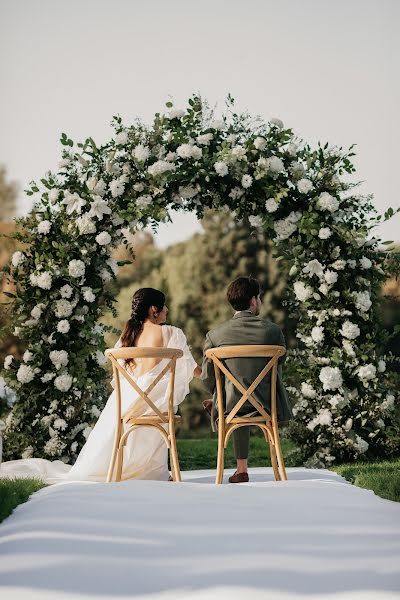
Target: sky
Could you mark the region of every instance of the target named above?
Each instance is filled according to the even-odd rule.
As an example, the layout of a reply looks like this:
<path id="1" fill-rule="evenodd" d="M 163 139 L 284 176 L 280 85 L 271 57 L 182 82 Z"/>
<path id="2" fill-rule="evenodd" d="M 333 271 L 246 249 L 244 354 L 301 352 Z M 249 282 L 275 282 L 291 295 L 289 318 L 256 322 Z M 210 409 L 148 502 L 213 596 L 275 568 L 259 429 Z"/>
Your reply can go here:
<path id="1" fill-rule="evenodd" d="M 164 110 L 164 103 L 172 98 L 177 109 L 184 106 L 187 97 L 198 92 L 220 111 L 228 92 L 237 100 L 237 108 L 265 118 L 278 117 L 312 146 L 319 141 L 345 147 L 356 144 L 356 179 L 362 181 L 361 192 L 374 194 L 376 206 L 380 212 L 400 205 L 398 190 L 398 163 L 400 87 L 399 76 L 400 40 L 399 31 L 400 3 L 396 0 L 214 0 L 146 0 L 62 0 L 0 0 L 0 55 L 2 92 L 0 96 L 0 162 L 6 166 L 9 178 L 19 184 L 19 214 L 27 213 L 32 201 L 22 193 L 28 182 L 56 169 L 61 154 L 60 135 L 64 131 L 77 142 L 91 135 L 98 144 L 107 141 L 112 134 L 110 118 L 118 112 L 128 124 L 138 117 L 150 123 L 155 112 Z M 155 241 L 162 247 L 188 237 L 201 228 L 193 214 L 176 214 L 173 224 L 161 225 Z M 400 220 L 399 215 L 377 231 L 383 239 L 400 240 Z"/>

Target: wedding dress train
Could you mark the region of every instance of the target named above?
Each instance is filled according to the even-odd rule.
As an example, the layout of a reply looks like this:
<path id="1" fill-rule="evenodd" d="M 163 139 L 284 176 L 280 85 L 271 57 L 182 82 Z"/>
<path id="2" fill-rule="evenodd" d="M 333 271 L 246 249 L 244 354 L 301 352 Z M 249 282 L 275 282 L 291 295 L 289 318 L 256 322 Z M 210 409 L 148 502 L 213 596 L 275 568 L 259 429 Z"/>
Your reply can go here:
<path id="1" fill-rule="evenodd" d="M 0 468 L 0 477 L 39 477 L 47 483 L 58 483 L 64 481 L 106 481 L 114 440 L 116 421 L 116 395 L 115 390 L 110 396 L 98 420 L 90 434 L 75 463 L 72 467 L 59 460 L 53 461 L 35 458 L 16 460 L 3 463 Z M 167 448 L 161 434 L 154 429 L 141 427 L 133 431 L 128 437 L 124 452 L 122 480 L 136 479 L 168 480 L 167 459 Z M 193 358 L 182 330 L 171 325 L 162 325 L 164 347 L 177 348 L 183 350 L 183 356 L 177 360 L 174 391 L 174 404 L 175 410 L 189 392 L 189 385 L 197 364 Z M 125 378 L 120 376 L 122 415 L 129 410 L 134 416 L 151 415 L 151 409 L 132 387 Z M 166 412 L 168 408 L 168 394 L 169 372 L 167 372 L 148 395 L 161 412 Z M 134 379 L 140 388 L 145 390 L 166 365 L 169 359 L 163 359 L 152 369 Z"/>

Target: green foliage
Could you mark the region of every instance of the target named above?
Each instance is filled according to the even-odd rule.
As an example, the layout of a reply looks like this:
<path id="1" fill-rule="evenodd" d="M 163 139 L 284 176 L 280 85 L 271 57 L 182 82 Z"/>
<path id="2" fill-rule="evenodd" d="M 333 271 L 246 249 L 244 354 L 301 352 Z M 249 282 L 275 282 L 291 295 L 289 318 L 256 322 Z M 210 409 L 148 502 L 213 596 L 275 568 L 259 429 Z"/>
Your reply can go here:
<path id="1" fill-rule="evenodd" d="M 33 493 L 47 486 L 40 479 L 18 479 L 0 478 L 0 523 L 11 514 L 14 509 L 20 504 L 26 502 Z"/>
<path id="2" fill-rule="evenodd" d="M 333 470 L 355 485 L 359 487 L 371 490 L 377 495 L 383 498 L 394 501 L 400 502 L 400 458 L 392 461 L 385 461 L 365 463 L 360 461 L 350 465 L 342 465 L 333 468 Z"/>

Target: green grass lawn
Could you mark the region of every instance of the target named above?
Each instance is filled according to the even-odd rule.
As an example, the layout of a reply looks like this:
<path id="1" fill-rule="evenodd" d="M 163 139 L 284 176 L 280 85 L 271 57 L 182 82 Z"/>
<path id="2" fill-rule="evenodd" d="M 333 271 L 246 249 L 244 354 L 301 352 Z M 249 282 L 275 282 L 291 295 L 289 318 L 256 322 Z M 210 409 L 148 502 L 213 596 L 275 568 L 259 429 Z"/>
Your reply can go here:
<path id="1" fill-rule="evenodd" d="M 390 461 L 384 461 L 365 463 L 360 462 L 352 464 L 339 465 L 331 469 L 336 472 L 355 485 L 364 488 L 372 490 L 380 497 L 395 501 L 400 502 L 400 458 Z"/>
<path id="2" fill-rule="evenodd" d="M 5 478 L 0 480 L 0 522 L 10 515 L 16 506 L 27 501 L 31 494 L 47 486 L 40 479 L 9 479 Z"/>

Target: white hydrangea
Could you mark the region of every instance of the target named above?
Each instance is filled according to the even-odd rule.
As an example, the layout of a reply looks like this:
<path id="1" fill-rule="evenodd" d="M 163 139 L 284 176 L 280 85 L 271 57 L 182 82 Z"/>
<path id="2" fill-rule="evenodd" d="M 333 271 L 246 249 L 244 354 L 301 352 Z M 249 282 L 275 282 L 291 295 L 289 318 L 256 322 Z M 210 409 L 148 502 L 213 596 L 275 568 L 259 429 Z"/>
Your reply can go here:
<path id="1" fill-rule="evenodd" d="M 198 190 L 193 186 L 192 185 L 188 185 L 186 186 L 180 186 L 179 189 L 179 196 L 184 199 L 189 199 L 193 198 L 198 194 Z"/>
<path id="2" fill-rule="evenodd" d="M 185 115 L 185 111 L 181 109 L 173 109 L 169 111 L 169 113 L 165 116 L 170 119 L 179 118 L 183 117 Z"/>
<path id="3" fill-rule="evenodd" d="M 100 179 L 96 184 L 93 190 L 93 192 L 97 195 L 102 196 L 106 193 L 107 187 L 107 186 L 106 182 L 102 179 Z"/>
<path id="4" fill-rule="evenodd" d="M 97 362 L 99 366 L 104 366 L 106 365 L 108 361 L 104 354 L 102 352 L 98 351 L 96 351 L 95 356 L 96 362 Z"/>
<path id="5" fill-rule="evenodd" d="M 81 289 L 85 301 L 91 303 L 95 301 L 96 297 L 91 287 L 83 287 L 82 290 Z"/>
<path id="6" fill-rule="evenodd" d="M 306 382 L 302 382 L 301 385 L 301 391 L 302 395 L 306 398 L 313 399 L 317 396 L 317 392 L 316 391 L 311 384 L 310 384 Z"/>
<path id="7" fill-rule="evenodd" d="M 368 381 L 373 379 L 376 377 L 376 373 L 377 369 L 372 363 L 366 365 L 360 366 L 358 370 L 358 374 L 359 378 L 363 381 Z"/>
<path id="8" fill-rule="evenodd" d="M 311 334 L 312 340 L 318 344 L 321 343 L 324 339 L 324 327 L 320 326 L 315 326 L 312 329 Z"/>
<path id="9" fill-rule="evenodd" d="M 153 177 L 159 176 L 168 171 L 174 171 L 177 167 L 172 163 L 168 161 L 163 160 L 159 160 L 149 166 L 147 170 L 150 175 L 155 176 Z"/>
<path id="10" fill-rule="evenodd" d="M 360 260 L 360 265 L 363 270 L 365 270 L 371 268 L 372 264 L 371 260 L 367 257 L 363 256 Z"/>
<path id="11" fill-rule="evenodd" d="M 372 302 L 368 291 L 363 291 L 361 292 L 355 292 L 354 291 L 353 296 L 355 300 L 355 305 L 358 310 L 362 312 L 367 312 L 370 308 L 372 306 Z"/>
<path id="12" fill-rule="evenodd" d="M 14 356 L 10 354 L 11 355 L 7 355 L 4 360 L 4 364 L 3 365 L 5 370 L 9 370 L 11 365 L 14 358 Z"/>
<path id="13" fill-rule="evenodd" d="M 69 332 L 70 328 L 70 323 L 65 319 L 61 320 L 60 320 L 57 325 L 57 331 L 60 333 L 65 334 Z"/>
<path id="14" fill-rule="evenodd" d="M 213 138 L 213 133 L 205 133 L 207 134 L 202 134 L 197 137 L 196 140 L 200 145 L 209 145 Z"/>
<path id="15" fill-rule="evenodd" d="M 38 233 L 42 235 L 46 235 L 50 232 L 51 228 L 52 225 L 50 221 L 46 220 L 42 220 L 38 225 L 37 229 Z"/>
<path id="16" fill-rule="evenodd" d="M 295 143 L 289 143 L 286 149 L 287 153 L 291 156 L 293 157 L 297 155 L 298 147 Z"/>
<path id="17" fill-rule="evenodd" d="M 297 186 L 298 190 L 303 194 L 307 194 L 312 190 L 313 186 L 312 182 L 308 179 L 304 178 L 298 181 Z"/>
<path id="18" fill-rule="evenodd" d="M 60 295 L 64 298 L 70 298 L 73 293 L 73 288 L 68 284 L 66 284 L 60 288 Z"/>
<path id="19" fill-rule="evenodd" d="M 59 391 L 63 392 L 67 392 L 71 387 L 73 379 L 71 375 L 70 375 L 66 373 L 56 377 L 54 380 L 54 385 Z"/>
<path id="20" fill-rule="evenodd" d="M 305 168 L 303 164 L 299 162 L 295 161 L 293 161 L 290 166 L 289 170 L 292 175 L 293 179 L 300 180 L 303 176 L 305 173 Z"/>
<path id="21" fill-rule="evenodd" d="M 125 183 L 123 180 L 122 182 L 120 178 L 119 179 L 115 179 L 110 182 L 109 185 L 109 189 L 113 198 L 116 198 L 120 196 L 124 193 L 125 189 Z"/>
<path id="22" fill-rule="evenodd" d="M 102 246 L 108 245 L 111 241 L 112 239 L 109 233 L 105 231 L 102 231 L 97 235 L 95 239 L 98 244 Z"/>
<path id="23" fill-rule="evenodd" d="M 297 299 L 302 302 L 306 301 L 312 296 L 313 292 L 312 288 L 308 286 L 301 281 L 296 281 L 293 286 L 294 292 Z"/>
<path id="24" fill-rule="evenodd" d="M 142 144 L 138 144 L 132 151 L 132 156 L 138 161 L 143 163 L 149 158 L 150 154 L 150 149 Z"/>
<path id="25" fill-rule="evenodd" d="M 44 446 L 44 452 L 48 455 L 52 457 L 56 456 L 60 456 L 66 447 L 66 443 L 59 438 L 58 435 L 54 435 Z"/>
<path id="26" fill-rule="evenodd" d="M 76 222 L 80 235 L 85 235 L 92 234 L 96 232 L 96 226 L 95 222 L 91 219 L 88 213 L 86 213 L 80 217 L 77 218 Z"/>
<path id="27" fill-rule="evenodd" d="M 201 158 L 203 152 L 201 148 L 195 145 L 186 143 L 181 145 L 177 148 L 176 152 L 178 156 L 184 159 L 188 159 L 193 158 L 197 160 Z"/>
<path id="28" fill-rule="evenodd" d="M 264 150 L 267 144 L 265 138 L 259 136 L 255 138 L 254 143 L 254 147 L 258 150 Z"/>
<path id="29" fill-rule="evenodd" d="M 332 232 L 330 228 L 328 227 L 323 227 L 325 228 L 320 228 L 318 235 L 319 238 L 324 240 L 329 238 L 332 234 Z"/>
<path id="30" fill-rule="evenodd" d="M 277 240 L 284 240 L 289 238 L 297 229 L 297 222 L 301 217 L 301 212 L 292 212 L 286 218 L 279 220 L 274 223 L 274 229 L 277 235 Z"/>
<path id="31" fill-rule="evenodd" d="M 275 200 L 274 198 L 268 198 L 265 203 L 265 207 L 268 213 L 273 213 L 278 209 L 279 205 Z"/>
<path id="32" fill-rule="evenodd" d="M 54 350 L 49 353 L 49 357 L 52 363 L 53 363 L 57 370 L 61 368 L 62 366 L 66 366 L 67 365 L 69 360 L 68 353 L 64 350 Z"/>
<path id="33" fill-rule="evenodd" d="M 232 155 L 234 158 L 235 159 L 239 161 L 241 160 L 245 160 L 246 158 L 246 149 L 242 146 L 239 145 L 232 148 Z"/>
<path id="34" fill-rule="evenodd" d="M 92 427 L 88 426 L 82 431 L 82 432 L 85 439 L 87 439 L 92 431 Z"/>
<path id="35" fill-rule="evenodd" d="M 90 411 L 92 415 L 96 418 L 98 418 L 99 417 L 101 413 L 99 409 L 96 405 L 92 405 Z"/>
<path id="36" fill-rule="evenodd" d="M 332 196 L 327 192 L 324 192 L 320 194 L 320 195 L 316 205 L 319 209 L 328 211 L 332 213 L 336 211 L 339 207 L 339 202 L 336 198 Z"/>
<path id="37" fill-rule="evenodd" d="M 347 266 L 348 264 L 349 268 L 353 269 L 355 268 L 357 264 L 356 260 L 352 259 L 350 259 L 347 262 Z"/>
<path id="38" fill-rule="evenodd" d="M 319 378 L 323 385 L 323 388 L 325 391 L 338 389 L 342 386 L 343 380 L 341 372 L 339 368 L 335 367 L 325 366 L 320 370 Z"/>
<path id="39" fill-rule="evenodd" d="M 16 375 L 17 379 L 20 383 L 25 384 L 30 382 L 34 379 L 35 375 L 34 369 L 32 369 L 29 365 L 23 364 L 21 364 L 18 370 Z"/>
<path id="40" fill-rule="evenodd" d="M 223 177 L 227 175 L 229 170 L 227 164 L 223 161 L 218 161 L 214 164 L 214 168 L 216 172 L 219 176 Z"/>
<path id="41" fill-rule="evenodd" d="M 69 262 L 68 267 L 68 271 L 70 276 L 74 278 L 78 278 L 82 277 L 85 273 L 85 265 L 83 261 L 78 259 L 74 259 Z"/>
<path id="42" fill-rule="evenodd" d="M 251 187 L 251 186 L 253 182 L 253 178 L 248 174 L 244 174 L 241 180 L 241 184 L 243 188 L 247 189 L 247 188 Z"/>
<path id="43" fill-rule="evenodd" d="M 55 302 L 55 310 L 54 312 L 57 318 L 61 318 L 68 317 L 72 314 L 73 308 L 71 304 L 68 300 L 64 299 L 62 299 Z"/>
<path id="44" fill-rule="evenodd" d="M 349 340 L 353 340 L 357 338 L 360 334 L 360 329 L 358 325 L 351 322 L 352 321 L 346 320 L 342 325 L 340 332 L 342 336 Z"/>

